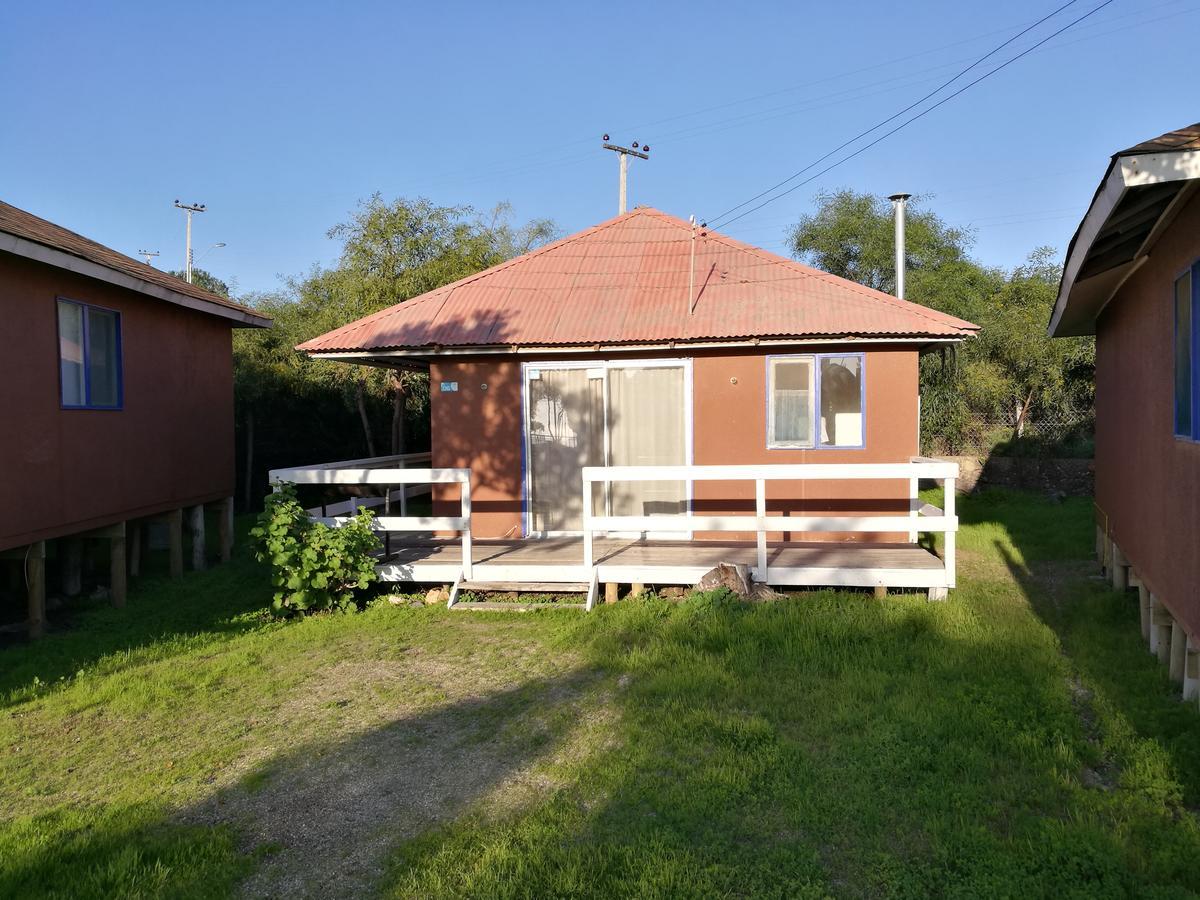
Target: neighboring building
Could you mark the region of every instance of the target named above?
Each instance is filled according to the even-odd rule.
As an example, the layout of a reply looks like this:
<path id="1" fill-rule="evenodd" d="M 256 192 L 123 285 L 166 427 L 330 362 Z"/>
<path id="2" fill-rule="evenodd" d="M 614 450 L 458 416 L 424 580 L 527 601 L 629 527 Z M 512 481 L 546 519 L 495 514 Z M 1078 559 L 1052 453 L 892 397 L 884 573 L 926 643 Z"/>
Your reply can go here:
<path id="1" fill-rule="evenodd" d="M 472 534 L 484 538 L 530 538 L 581 533 L 583 466 L 745 465 L 905 463 L 919 454 L 918 356 L 925 349 L 959 343 L 976 332 L 975 325 L 819 271 L 648 208 L 638 208 L 601 224 L 313 339 L 299 347 L 314 357 L 381 366 L 427 369 L 431 376 L 432 466 L 472 469 Z M 682 481 L 623 482 L 606 492 L 596 487 L 594 508 L 609 516 L 720 515 L 755 510 L 754 482 Z M 840 481 L 772 481 L 768 505 L 773 516 L 909 514 L 910 480 L 871 481 L 859 470 Z M 808 534 L 801 528 L 771 538 L 857 540 L 869 532 Z M 457 510 L 456 487 L 438 485 L 435 514 Z M 700 527 L 689 537 L 753 538 L 752 532 L 707 534 Z"/>
<path id="2" fill-rule="evenodd" d="M 1096 335 L 1096 519 L 1099 548 L 1118 588 L 1127 587 L 1130 570 L 1143 598 L 1143 631 L 1192 696 L 1200 684 L 1200 482 L 1200 127 L 1198 123 L 1116 153 L 1070 246 L 1049 329 L 1052 336 Z"/>
<path id="3" fill-rule="evenodd" d="M 0 292 L 6 347 L 0 358 L 0 390 L 6 427 L 0 433 L 0 471 L 4 488 L 0 512 L 0 550 L 25 559 L 45 558 L 45 541 L 89 533 L 110 537 L 124 534 L 123 523 L 199 507 L 232 497 L 234 486 L 233 405 L 231 328 L 269 326 L 268 318 L 5 203 L 0 203 Z M 73 543 L 59 558 L 72 561 L 79 549 Z"/>

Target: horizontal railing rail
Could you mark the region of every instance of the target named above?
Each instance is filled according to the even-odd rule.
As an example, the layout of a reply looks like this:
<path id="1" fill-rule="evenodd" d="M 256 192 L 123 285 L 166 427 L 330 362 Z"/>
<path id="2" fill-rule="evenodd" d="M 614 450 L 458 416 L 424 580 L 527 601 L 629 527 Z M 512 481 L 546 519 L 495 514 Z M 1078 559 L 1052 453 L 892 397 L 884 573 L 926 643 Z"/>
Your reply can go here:
<path id="1" fill-rule="evenodd" d="M 382 497 L 351 497 L 344 501 L 307 510 L 311 519 L 335 527 L 340 527 L 350 522 L 360 508 L 384 509 L 372 519 L 372 529 L 385 535 L 385 553 L 390 553 L 390 533 L 402 532 L 455 531 L 460 533 L 462 544 L 462 565 L 464 578 L 471 579 L 472 536 L 471 527 L 471 470 L 467 468 L 382 468 L 369 465 L 393 457 L 351 461 L 318 466 L 272 470 L 268 475 L 273 486 L 286 482 L 300 485 L 376 485 L 386 488 Z M 391 516 L 391 504 L 393 499 L 400 499 L 403 505 L 407 496 L 406 485 L 460 484 L 460 516 L 408 516 L 404 507 L 400 516 Z M 391 486 L 401 486 L 399 498 L 395 498 Z"/>
<path id="2" fill-rule="evenodd" d="M 803 464 L 773 465 L 591 466 L 582 469 L 584 566 L 594 566 L 594 532 L 686 532 L 701 531 L 756 532 L 757 565 L 752 576 L 761 581 L 768 581 L 767 533 L 771 532 L 908 533 L 910 542 L 916 542 L 918 533 L 933 532 L 943 533 L 947 586 L 954 587 L 955 534 L 959 526 L 954 503 L 954 485 L 960 471 L 956 463 L 918 457 L 907 463 Z M 683 515 L 595 515 L 593 509 L 593 485 L 635 481 L 749 481 L 755 484 L 755 514 L 697 515 L 690 511 Z M 846 516 L 842 515 L 767 515 L 766 484 L 770 481 L 906 480 L 909 486 L 908 511 L 897 515 Z M 921 479 L 942 482 L 944 501 L 941 510 L 920 500 L 918 490 Z"/>

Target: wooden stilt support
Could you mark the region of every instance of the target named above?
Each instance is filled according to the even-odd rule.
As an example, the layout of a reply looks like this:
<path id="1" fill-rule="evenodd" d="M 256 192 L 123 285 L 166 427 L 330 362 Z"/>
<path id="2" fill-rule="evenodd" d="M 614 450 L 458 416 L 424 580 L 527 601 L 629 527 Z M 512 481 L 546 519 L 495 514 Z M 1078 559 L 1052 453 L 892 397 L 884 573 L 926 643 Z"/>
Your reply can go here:
<path id="1" fill-rule="evenodd" d="M 1150 593 L 1147 587 L 1143 584 L 1139 584 L 1138 588 L 1139 598 L 1140 620 L 1143 639 L 1149 641 L 1151 630 L 1151 604 Z"/>
<path id="2" fill-rule="evenodd" d="M 1155 596 L 1152 613 L 1152 627 L 1151 648 L 1161 663 L 1168 663 L 1170 656 L 1171 632 L 1173 621 L 1173 617 L 1163 604 Z"/>
<path id="3" fill-rule="evenodd" d="M 619 585 L 613 582 L 605 583 L 605 604 L 612 604 L 616 603 L 618 599 Z"/>
<path id="4" fill-rule="evenodd" d="M 948 599 L 948 588 L 944 587 L 932 587 L 928 589 L 928 601 L 944 601 Z"/>
<path id="5" fill-rule="evenodd" d="M 183 509 L 177 509 L 166 513 L 164 518 L 168 529 L 169 551 L 169 570 L 171 577 L 176 578 L 183 576 L 182 522 Z"/>
<path id="6" fill-rule="evenodd" d="M 1115 542 L 1112 542 L 1112 557 L 1110 575 L 1114 591 L 1125 592 L 1129 585 L 1128 574 L 1129 570 L 1128 563 Z"/>
<path id="7" fill-rule="evenodd" d="M 31 640 L 44 636 L 46 625 L 45 545 L 43 540 L 34 544 L 29 547 L 24 559 L 28 606 L 28 634 Z"/>
<path id="8" fill-rule="evenodd" d="M 1183 700 L 1195 702 L 1200 698 L 1200 640 L 1189 635 L 1186 648 L 1183 687 Z"/>
<path id="9" fill-rule="evenodd" d="M 641 583 L 632 583 L 629 597 L 635 597 L 641 595 L 645 590 L 645 585 Z"/>
<path id="10" fill-rule="evenodd" d="M 79 595 L 82 589 L 82 576 L 83 542 L 80 537 L 72 536 L 63 539 L 61 543 L 61 581 L 63 593 L 70 598 Z"/>
<path id="11" fill-rule="evenodd" d="M 876 585 L 874 588 L 874 598 L 877 600 L 882 600 L 886 599 L 888 592 L 887 586 L 881 585 Z"/>
<path id="12" fill-rule="evenodd" d="M 1171 631 L 1169 653 L 1169 676 L 1172 680 L 1182 683 L 1184 679 L 1184 672 L 1187 644 L 1187 635 L 1179 621 L 1173 621 L 1171 625 Z"/>
<path id="13" fill-rule="evenodd" d="M 206 561 L 205 513 L 203 503 L 190 508 L 188 515 L 188 525 L 191 538 L 191 565 L 193 570 L 200 571 L 204 570 Z"/>
<path id="14" fill-rule="evenodd" d="M 127 524 L 128 548 L 128 572 L 131 577 L 139 577 L 141 557 L 143 525 L 139 520 Z"/>
<path id="15" fill-rule="evenodd" d="M 232 496 L 219 501 L 219 512 L 218 527 L 220 551 L 220 559 L 222 563 L 230 562 L 232 554 L 234 535 L 234 505 Z"/>
<path id="16" fill-rule="evenodd" d="M 127 590 L 126 563 L 126 524 L 123 522 L 113 527 L 110 539 L 110 578 L 111 602 L 114 607 L 121 608 L 125 606 Z"/>

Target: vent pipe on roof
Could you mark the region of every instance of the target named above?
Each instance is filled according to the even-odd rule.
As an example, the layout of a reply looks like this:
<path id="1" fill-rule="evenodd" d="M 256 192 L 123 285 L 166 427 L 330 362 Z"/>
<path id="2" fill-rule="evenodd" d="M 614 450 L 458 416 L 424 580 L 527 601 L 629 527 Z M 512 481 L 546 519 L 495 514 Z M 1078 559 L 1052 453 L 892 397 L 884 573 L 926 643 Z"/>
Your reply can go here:
<path id="1" fill-rule="evenodd" d="M 905 222 L 906 202 L 912 194 L 902 193 L 891 195 L 888 199 L 893 203 L 895 236 L 895 296 L 902 300 L 905 296 Z"/>

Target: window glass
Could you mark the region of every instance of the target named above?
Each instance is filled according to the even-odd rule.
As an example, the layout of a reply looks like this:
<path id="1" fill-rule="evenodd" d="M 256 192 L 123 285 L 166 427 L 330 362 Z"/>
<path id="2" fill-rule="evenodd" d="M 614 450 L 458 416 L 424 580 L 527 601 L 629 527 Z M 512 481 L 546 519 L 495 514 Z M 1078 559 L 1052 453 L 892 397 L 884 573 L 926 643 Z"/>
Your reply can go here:
<path id="1" fill-rule="evenodd" d="M 769 446 L 812 446 L 812 399 L 813 361 L 811 357 L 772 360 L 771 367 L 769 441 Z"/>
<path id="2" fill-rule="evenodd" d="M 113 312 L 89 307 L 88 312 L 88 354 L 87 363 L 89 390 L 89 405 L 100 407 L 115 407 L 119 402 L 118 316 Z"/>
<path id="3" fill-rule="evenodd" d="M 83 307 L 77 304 L 58 301 L 58 322 L 60 362 L 61 401 L 64 406 L 81 406 L 86 403 L 84 361 L 83 332 Z"/>
<path id="4" fill-rule="evenodd" d="M 859 447 L 863 445 L 862 375 L 862 357 L 858 355 L 824 357 L 820 359 L 820 404 L 821 446 Z"/>
<path id="5" fill-rule="evenodd" d="M 1175 282 L 1175 434 L 1191 436 L 1192 432 L 1192 394 L 1193 372 L 1192 345 L 1192 272 L 1187 272 Z"/>

